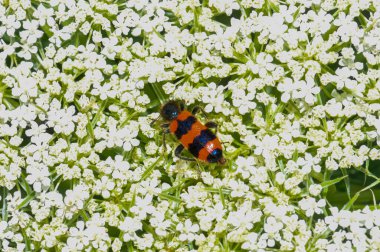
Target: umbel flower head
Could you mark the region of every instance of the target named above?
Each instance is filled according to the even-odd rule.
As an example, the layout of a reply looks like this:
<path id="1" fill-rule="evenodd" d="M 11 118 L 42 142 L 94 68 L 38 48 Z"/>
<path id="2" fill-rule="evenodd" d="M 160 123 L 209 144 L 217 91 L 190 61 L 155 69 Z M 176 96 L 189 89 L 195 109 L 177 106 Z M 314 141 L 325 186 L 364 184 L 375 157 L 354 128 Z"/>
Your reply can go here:
<path id="1" fill-rule="evenodd" d="M 0 247 L 2 251 L 309 251 L 380 251 L 379 171 L 380 139 L 380 5 L 378 0 L 330 0 L 276 1 L 253 0 L 89 1 L 10 1 L 0 1 Z M 160 106 L 170 100 L 183 100 L 189 111 L 197 105 L 204 109 L 195 115 L 201 123 L 214 122 L 218 125 L 215 134 L 222 144 L 226 165 L 184 161 L 175 156 L 180 140 L 166 133 L 164 144 L 160 122 L 153 127 L 150 123 L 158 117 Z M 184 150 L 182 154 L 189 158 L 191 153 Z"/>

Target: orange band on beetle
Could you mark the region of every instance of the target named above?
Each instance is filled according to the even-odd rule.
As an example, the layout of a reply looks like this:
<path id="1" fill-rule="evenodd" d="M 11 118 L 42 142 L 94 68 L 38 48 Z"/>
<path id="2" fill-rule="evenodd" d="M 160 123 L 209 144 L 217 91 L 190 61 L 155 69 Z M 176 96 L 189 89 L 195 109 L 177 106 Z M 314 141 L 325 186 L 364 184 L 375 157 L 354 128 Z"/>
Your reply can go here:
<path id="1" fill-rule="evenodd" d="M 182 120 L 186 120 L 189 116 L 193 116 L 192 115 L 189 111 L 185 110 L 181 112 L 176 119 L 179 120 L 184 121 Z"/>
<path id="2" fill-rule="evenodd" d="M 218 149 L 222 149 L 221 144 L 218 138 L 216 138 L 211 141 L 207 142 L 205 146 L 204 145 L 204 149 L 206 149 L 208 153 L 212 153 L 213 150 Z"/>
<path id="3" fill-rule="evenodd" d="M 193 144 L 194 139 L 200 134 L 202 130 L 206 129 L 208 128 L 198 121 L 196 121 L 192 126 L 190 131 L 186 134 L 182 136 L 180 140 L 181 142 L 184 146 L 186 149 L 192 142 Z"/>
<path id="4" fill-rule="evenodd" d="M 170 124 L 169 129 L 171 133 L 173 133 L 177 130 L 178 126 L 178 124 L 177 120 L 173 120 Z"/>
<path id="5" fill-rule="evenodd" d="M 209 153 L 206 148 L 202 148 L 199 153 L 197 158 L 200 160 L 205 161 L 207 161 L 207 156 L 208 158 Z"/>

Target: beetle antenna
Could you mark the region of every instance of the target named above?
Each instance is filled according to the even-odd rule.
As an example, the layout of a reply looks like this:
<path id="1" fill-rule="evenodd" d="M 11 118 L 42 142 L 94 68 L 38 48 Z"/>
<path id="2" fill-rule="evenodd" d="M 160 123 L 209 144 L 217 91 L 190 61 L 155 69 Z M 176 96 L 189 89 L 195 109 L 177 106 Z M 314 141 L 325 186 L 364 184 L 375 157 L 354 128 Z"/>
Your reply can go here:
<path id="1" fill-rule="evenodd" d="M 150 126 L 154 126 L 152 125 L 162 116 L 159 115 L 158 117 L 153 120 L 150 124 Z"/>
<path id="2" fill-rule="evenodd" d="M 224 157 L 221 157 L 218 161 L 218 162 L 220 165 L 224 165 L 227 161 Z"/>
<path id="3" fill-rule="evenodd" d="M 230 143 L 226 141 L 224 142 L 222 142 L 220 143 L 224 145 Z"/>

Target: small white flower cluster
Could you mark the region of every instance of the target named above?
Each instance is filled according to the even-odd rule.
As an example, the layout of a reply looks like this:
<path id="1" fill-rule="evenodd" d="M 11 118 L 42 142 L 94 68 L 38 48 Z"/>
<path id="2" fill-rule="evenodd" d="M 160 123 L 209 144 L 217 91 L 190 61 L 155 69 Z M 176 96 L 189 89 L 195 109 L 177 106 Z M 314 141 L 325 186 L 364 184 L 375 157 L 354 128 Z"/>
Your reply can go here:
<path id="1" fill-rule="evenodd" d="M 375 168 L 380 157 L 380 2 L 376 0 L 312 0 L 280 1 L 248 0 L 180 0 L 155 1 L 141 0 L 117 1 L 104 0 L 52 1 L 0 1 L 0 250 L 5 251 L 233 251 L 237 250 L 258 251 L 380 251 L 380 214 L 376 207 L 379 196 L 380 175 Z M 160 132 L 149 124 L 158 117 L 158 104 L 170 99 L 182 99 L 189 105 L 202 105 L 210 120 L 215 120 L 219 125 L 217 135 L 223 143 L 227 163 L 223 167 L 210 164 L 197 165 L 173 158 L 174 138 L 167 137 L 168 146 L 164 149 Z"/>
<path id="2" fill-rule="evenodd" d="M 350 211 L 344 210 L 339 210 L 335 207 L 330 209 L 331 215 L 319 220 L 315 225 L 314 232 L 320 239 L 315 240 L 315 248 L 321 250 L 329 251 L 346 250 L 351 251 L 354 247 L 358 251 L 378 251 L 380 248 L 380 210 L 371 210 L 367 207 L 361 210 Z"/>

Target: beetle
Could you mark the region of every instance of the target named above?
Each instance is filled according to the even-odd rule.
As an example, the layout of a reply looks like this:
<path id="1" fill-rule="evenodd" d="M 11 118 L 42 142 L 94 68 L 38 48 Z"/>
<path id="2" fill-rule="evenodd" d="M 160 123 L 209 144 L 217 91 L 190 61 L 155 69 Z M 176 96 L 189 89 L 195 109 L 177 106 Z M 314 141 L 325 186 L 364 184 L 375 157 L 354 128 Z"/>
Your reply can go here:
<path id="1" fill-rule="evenodd" d="M 160 116 L 167 122 L 161 125 L 163 132 L 163 140 L 164 148 L 166 147 L 165 138 L 166 134 L 170 133 L 174 134 L 181 143 L 175 150 L 175 154 L 178 158 L 189 161 L 195 161 L 197 159 L 207 163 L 217 163 L 221 165 L 225 164 L 226 160 L 223 156 L 223 152 L 221 143 L 214 133 L 209 128 L 214 128 L 217 132 L 217 124 L 214 122 L 207 122 L 206 124 L 202 124 L 195 116 L 201 110 L 205 116 L 206 115 L 205 111 L 201 107 L 197 106 L 193 108 L 192 112 L 185 109 L 184 101 L 170 100 L 163 105 L 160 110 Z M 191 158 L 180 155 L 185 148 L 195 157 Z M 150 123 L 152 125 L 159 117 Z"/>

